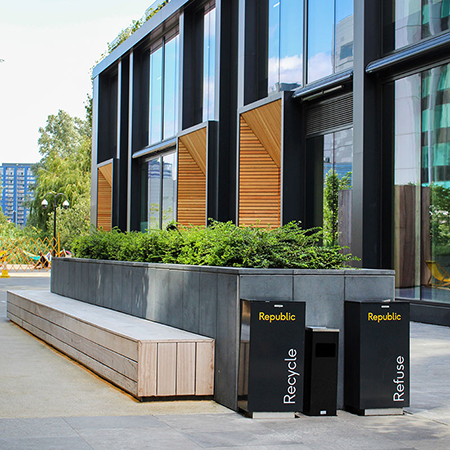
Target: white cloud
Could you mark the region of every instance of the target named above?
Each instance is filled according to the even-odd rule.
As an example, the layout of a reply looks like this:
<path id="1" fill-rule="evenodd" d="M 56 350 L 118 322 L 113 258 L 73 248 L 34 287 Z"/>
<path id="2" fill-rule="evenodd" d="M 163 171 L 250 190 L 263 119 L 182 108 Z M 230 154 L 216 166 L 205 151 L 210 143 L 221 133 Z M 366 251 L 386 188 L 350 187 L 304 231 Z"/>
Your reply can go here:
<path id="1" fill-rule="evenodd" d="M 308 60 L 308 78 L 310 82 L 320 79 L 332 73 L 332 67 L 331 54 L 322 52 L 315 55 Z"/>

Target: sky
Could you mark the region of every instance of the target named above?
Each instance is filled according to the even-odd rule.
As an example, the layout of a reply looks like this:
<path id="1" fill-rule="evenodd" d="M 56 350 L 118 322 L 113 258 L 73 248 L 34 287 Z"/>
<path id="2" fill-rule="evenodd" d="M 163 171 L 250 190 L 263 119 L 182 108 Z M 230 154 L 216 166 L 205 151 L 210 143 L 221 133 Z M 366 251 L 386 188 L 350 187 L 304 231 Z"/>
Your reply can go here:
<path id="1" fill-rule="evenodd" d="M 26 0 L 20 1 L 0 0 L 0 61 L 0 105 L 0 163 L 35 163 L 41 158 L 38 149 L 39 127 L 44 128 L 49 115 L 56 115 L 61 109 L 76 117 L 85 118 L 85 102 L 92 89 L 90 75 L 91 69 L 107 49 L 107 43 L 113 41 L 120 31 L 142 16 L 154 0 Z"/>

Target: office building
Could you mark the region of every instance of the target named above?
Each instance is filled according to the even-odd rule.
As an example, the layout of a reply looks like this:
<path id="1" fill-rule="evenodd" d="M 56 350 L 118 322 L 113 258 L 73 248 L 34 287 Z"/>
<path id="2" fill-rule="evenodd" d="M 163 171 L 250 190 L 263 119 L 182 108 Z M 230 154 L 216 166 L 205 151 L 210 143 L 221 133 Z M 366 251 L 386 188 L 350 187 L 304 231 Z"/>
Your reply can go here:
<path id="1" fill-rule="evenodd" d="M 206 225 L 208 218 L 245 225 L 254 224 L 277 226 L 296 220 L 306 227 L 325 226 L 325 241 L 348 245 L 351 252 L 361 258 L 361 267 L 396 269 L 396 296 L 412 300 L 414 317 L 450 324 L 450 205 L 450 5 L 448 1 L 390 0 L 232 0 L 226 1 L 172 0 L 94 69 L 94 99 L 92 217 L 95 224 L 106 229 L 116 226 L 123 230 L 144 230 L 165 226 L 174 219 L 182 224 Z"/>
<path id="2" fill-rule="evenodd" d="M 2 191 L 1 200 L 1 205 L 3 213 L 9 220 L 17 226 L 24 227 L 26 223 L 29 211 L 25 206 L 25 202 L 28 198 L 30 194 L 30 187 L 36 181 L 31 170 L 31 164 L 3 163 L 1 167 L 1 187 Z"/>

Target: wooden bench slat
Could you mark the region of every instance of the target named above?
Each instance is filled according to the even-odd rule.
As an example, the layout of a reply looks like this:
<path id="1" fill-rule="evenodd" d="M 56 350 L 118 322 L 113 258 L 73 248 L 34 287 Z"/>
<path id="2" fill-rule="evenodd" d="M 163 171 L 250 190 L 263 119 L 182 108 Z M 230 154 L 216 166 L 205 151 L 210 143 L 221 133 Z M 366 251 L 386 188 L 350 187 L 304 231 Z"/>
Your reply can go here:
<path id="1" fill-rule="evenodd" d="M 44 291 L 22 291 L 7 293 L 7 316 L 15 323 L 90 369 L 138 398 L 161 396 L 209 396 L 213 394 L 214 369 L 214 343 L 213 339 L 97 306 L 64 297 Z"/>

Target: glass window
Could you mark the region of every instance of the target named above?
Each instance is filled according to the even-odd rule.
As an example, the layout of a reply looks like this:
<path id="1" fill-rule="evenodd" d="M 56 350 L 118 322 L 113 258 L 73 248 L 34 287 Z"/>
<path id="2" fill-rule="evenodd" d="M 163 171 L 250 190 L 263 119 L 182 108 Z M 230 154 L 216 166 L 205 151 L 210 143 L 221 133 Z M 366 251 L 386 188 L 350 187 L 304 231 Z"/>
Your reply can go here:
<path id="1" fill-rule="evenodd" d="M 279 90 L 279 82 L 280 76 L 279 72 L 280 62 L 280 20 L 281 0 L 269 0 L 268 29 L 268 92 L 275 92 Z"/>
<path id="2" fill-rule="evenodd" d="M 403 298 L 450 303 L 450 283 L 446 284 L 445 280 L 450 269 L 450 111 L 450 66 L 445 65 L 399 80 L 395 82 L 395 135 L 394 198 L 395 211 L 394 218 L 394 266 L 396 270 L 396 295 Z"/>
<path id="3" fill-rule="evenodd" d="M 158 142 L 162 140 L 162 90 L 163 82 L 162 75 L 163 49 L 162 44 L 158 49 L 152 52 L 150 56 L 150 102 L 149 125 L 149 143 L 150 145 Z"/>
<path id="4" fill-rule="evenodd" d="M 269 22 L 268 45 L 268 92 L 275 92 L 281 90 L 290 90 L 301 86 L 303 77 L 303 0 L 270 0 L 268 18 Z"/>
<path id="5" fill-rule="evenodd" d="M 336 20 L 334 62 L 334 71 L 337 72 L 353 67 L 353 0 L 336 0 Z"/>
<path id="6" fill-rule="evenodd" d="M 317 80 L 333 73 L 334 21 L 334 0 L 308 0 L 308 83 Z"/>
<path id="7" fill-rule="evenodd" d="M 152 160 L 148 162 L 148 228 L 151 229 L 160 228 L 160 214 L 161 192 L 161 159 L 157 158 Z"/>
<path id="8" fill-rule="evenodd" d="M 423 39 L 440 33 L 449 30 L 450 22 L 450 0 L 385 0 L 386 10 L 391 15 L 386 15 L 386 21 L 384 29 L 384 47 L 385 51 L 389 51 L 403 47 L 417 42 Z"/>
<path id="9" fill-rule="evenodd" d="M 163 175 L 162 182 L 163 180 L 162 191 L 162 228 L 165 228 L 170 222 L 175 221 L 177 180 L 177 171 L 175 153 L 168 154 L 162 158 L 163 164 Z"/>
<path id="10" fill-rule="evenodd" d="M 172 152 L 164 155 L 155 157 L 145 162 L 142 167 L 141 215 L 141 232 L 150 229 L 157 229 L 167 226 L 167 224 L 176 219 L 176 202 L 177 176 L 176 153 Z"/>
<path id="11" fill-rule="evenodd" d="M 353 0 L 308 0 L 308 83 L 312 82 L 332 74 L 353 67 Z"/>
<path id="12" fill-rule="evenodd" d="M 178 127 L 178 46 L 178 42 L 179 40 L 178 35 L 165 43 L 164 68 L 164 130 L 163 137 L 166 139 L 175 135 Z"/>
<path id="13" fill-rule="evenodd" d="M 308 139 L 307 144 L 307 162 L 312 178 L 307 194 L 309 204 L 308 209 L 311 222 L 310 226 L 323 226 L 324 234 L 324 243 L 331 246 L 337 244 L 344 246 L 351 247 L 351 215 L 352 193 L 353 151 L 353 129 L 348 129 Z"/>
<path id="14" fill-rule="evenodd" d="M 214 4 L 208 4 L 205 9 L 204 24 L 204 43 L 203 66 L 203 121 L 214 120 L 215 116 L 215 54 L 216 12 Z"/>

